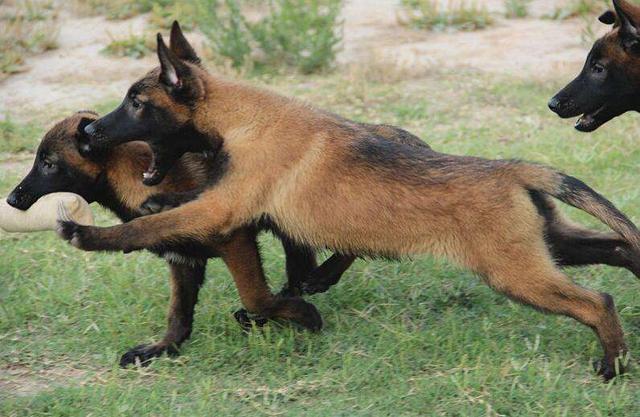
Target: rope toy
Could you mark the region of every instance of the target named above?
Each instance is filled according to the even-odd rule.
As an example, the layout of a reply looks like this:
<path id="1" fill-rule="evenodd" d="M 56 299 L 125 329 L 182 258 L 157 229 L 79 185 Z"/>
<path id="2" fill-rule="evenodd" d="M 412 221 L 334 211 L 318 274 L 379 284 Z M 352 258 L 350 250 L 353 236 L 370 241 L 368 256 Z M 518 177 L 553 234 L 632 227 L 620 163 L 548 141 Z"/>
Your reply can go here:
<path id="1" fill-rule="evenodd" d="M 87 201 L 77 194 L 63 192 L 57 193 L 47 194 L 36 201 L 28 210 L 24 211 L 9 206 L 4 198 L 0 202 L 0 229 L 9 232 L 31 232 L 52 230 L 56 230 L 58 220 L 71 220 L 82 225 L 94 225 L 94 217 Z"/>

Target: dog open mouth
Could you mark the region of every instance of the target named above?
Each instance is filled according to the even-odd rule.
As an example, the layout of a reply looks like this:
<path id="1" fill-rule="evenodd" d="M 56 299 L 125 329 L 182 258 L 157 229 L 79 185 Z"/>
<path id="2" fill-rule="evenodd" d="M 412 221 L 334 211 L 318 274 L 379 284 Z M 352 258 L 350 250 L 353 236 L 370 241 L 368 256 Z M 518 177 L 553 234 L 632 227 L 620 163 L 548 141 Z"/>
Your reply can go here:
<path id="1" fill-rule="evenodd" d="M 606 107 L 604 105 L 591 112 L 586 113 L 581 116 L 576 122 L 574 126 L 576 130 L 583 132 L 591 132 L 595 130 L 599 127 L 605 122 L 610 119 L 604 119 Z"/>
<path id="2" fill-rule="evenodd" d="M 594 131 L 607 122 L 623 113 L 624 111 L 621 107 L 610 103 L 606 103 L 592 111 L 586 112 L 576 121 L 575 129 L 581 132 L 592 132 Z"/>
<path id="3" fill-rule="evenodd" d="M 155 186 L 162 182 L 165 177 L 170 170 L 185 153 L 200 153 L 207 160 L 214 164 L 220 147 L 215 148 L 207 147 L 191 147 L 188 141 L 177 141 L 169 142 L 162 140 L 160 141 L 147 141 L 151 151 L 151 158 L 148 166 L 142 175 L 142 180 L 145 185 L 150 186 Z"/>
<path id="4" fill-rule="evenodd" d="M 152 148 L 151 159 L 147 169 L 143 173 L 143 182 L 147 185 L 155 185 L 162 181 L 159 179 L 160 175 L 160 171 L 158 170 L 156 153 Z"/>
<path id="5" fill-rule="evenodd" d="M 184 152 L 177 152 L 173 149 L 166 148 L 157 144 L 151 143 L 147 143 L 150 145 L 151 153 L 151 158 L 147 169 L 143 172 L 142 177 L 143 183 L 148 186 L 158 185 L 164 178 L 169 170 L 182 155 Z"/>
<path id="6" fill-rule="evenodd" d="M 150 166 L 144 173 L 143 171 L 143 182 L 147 185 L 156 185 L 160 182 L 161 182 L 159 170 L 154 166 Z"/>

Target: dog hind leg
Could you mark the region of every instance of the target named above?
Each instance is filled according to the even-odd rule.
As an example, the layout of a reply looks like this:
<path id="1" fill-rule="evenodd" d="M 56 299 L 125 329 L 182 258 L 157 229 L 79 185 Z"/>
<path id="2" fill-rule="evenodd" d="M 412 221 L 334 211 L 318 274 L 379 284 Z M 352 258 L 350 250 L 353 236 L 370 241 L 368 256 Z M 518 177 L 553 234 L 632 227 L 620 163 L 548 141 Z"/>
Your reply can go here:
<path id="1" fill-rule="evenodd" d="M 484 270 L 489 272 L 484 274 L 487 282 L 491 287 L 513 299 L 542 311 L 571 317 L 593 329 L 598 337 L 604 351 L 604 357 L 599 365 L 598 373 L 606 380 L 613 378 L 617 373 L 623 373 L 624 369 L 618 358 L 627 352 L 622 329 L 615 308 L 612 297 L 605 293 L 599 293 L 579 286 L 573 283 L 560 271 L 556 268 L 546 251 L 530 247 L 512 248 L 510 253 L 486 265 Z"/>
<path id="2" fill-rule="evenodd" d="M 171 273 L 171 296 L 170 305 L 167 317 L 168 325 L 166 332 L 162 340 L 153 344 L 142 344 L 131 349 L 121 357 L 120 366 L 124 367 L 138 363 L 144 366 L 148 365 L 153 358 L 160 356 L 165 352 L 171 356 L 177 355 L 181 344 L 191 336 L 194 312 L 200 288 L 204 281 L 205 275 L 206 259 L 201 264 L 193 265 L 170 263 Z"/>
<path id="3" fill-rule="evenodd" d="M 335 253 L 311 273 L 302 285 L 302 288 L 305 294 L 313 294 L 325 292 L 332 286 L 339 282 L 344 272 L 352 265 L 356 258 L 355 256 L 345 255 Z"/>

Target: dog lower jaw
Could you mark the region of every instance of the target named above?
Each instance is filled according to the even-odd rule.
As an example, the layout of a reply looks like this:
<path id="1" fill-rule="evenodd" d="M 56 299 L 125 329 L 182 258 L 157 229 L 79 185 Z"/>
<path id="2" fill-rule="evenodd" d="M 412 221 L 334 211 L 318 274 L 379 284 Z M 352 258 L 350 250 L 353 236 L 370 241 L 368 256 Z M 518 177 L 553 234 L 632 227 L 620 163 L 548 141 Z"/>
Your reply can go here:
<path id="1" fill-rule="evenodd" d="M 574 126 L 576 130 L 587 133 L 594 131 L 604 123 L 604 121 L 599 120 L 598 117 L 603 111 L 606 107 L 602 106 L 594 111 L 587 113 L 583 114 L 576 122 Z"/>
<path id="2" fill-rule="evenodd" d="M 576 123 L 574 127 L 576 130 L 585 133 L 591 132 L 597 129 L 598 126 L 594 123 L 593 119 L 589 118 L 585 118 L 585 116 L 579 118 Z"/>

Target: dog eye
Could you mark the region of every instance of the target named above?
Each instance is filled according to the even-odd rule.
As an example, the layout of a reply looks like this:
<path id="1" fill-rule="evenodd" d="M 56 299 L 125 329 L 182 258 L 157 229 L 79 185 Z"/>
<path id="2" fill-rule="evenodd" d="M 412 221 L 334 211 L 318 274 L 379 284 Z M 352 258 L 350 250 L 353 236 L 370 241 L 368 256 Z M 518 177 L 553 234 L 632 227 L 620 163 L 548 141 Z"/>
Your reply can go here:
<path id="1" fill-rule="evenodd" d="M 44 159 L 41 161 L 43 172 L 47 174 L 56 171 L 56 164 L 48 160 Z"/>
<path id="2" fill-rule="evenodd" d="M 601 73 L 605 71 L 605 67 L 598 63 L 594 63 L 592 68 L 593 72 L 600 74 Z"/>
<path id="3" fill-rule="evenodd" d="M 132 98 L 132 106 L 137 109 L 141 107 L 142 106 L 142 102 L 141 102 L 137 99 L 136 98 Z"/>

